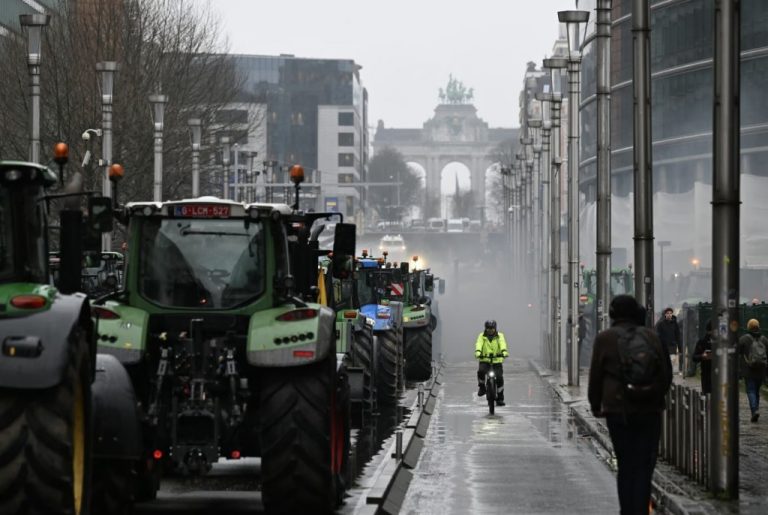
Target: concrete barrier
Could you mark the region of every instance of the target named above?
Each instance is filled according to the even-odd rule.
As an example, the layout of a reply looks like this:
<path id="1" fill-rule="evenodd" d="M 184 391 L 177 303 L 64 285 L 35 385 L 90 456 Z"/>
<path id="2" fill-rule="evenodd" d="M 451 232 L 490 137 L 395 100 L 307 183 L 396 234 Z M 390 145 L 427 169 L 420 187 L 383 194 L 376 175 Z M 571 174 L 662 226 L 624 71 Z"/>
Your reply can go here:
<path id="1" fill-rule="evenodd" d="M 437 395 L 442 382 L 441 367 L 438 367 L 435 375 L 429 383 L 425 384 L 423 398 L 418 396 L 411 407 L 411 415 L 398 432 L 403 433 L 398 455 L 398 439 L 397 435 L 387 450 L 383 461 L 375 472 L 372 485 L 364 495 L 366 504 L 355 511 L 359 514 L 398 514 L 406 497 L 408 487 L 413 477 L 411 470 L 415 468 L 424 446 L 424 441 L 436 402 Z"/>

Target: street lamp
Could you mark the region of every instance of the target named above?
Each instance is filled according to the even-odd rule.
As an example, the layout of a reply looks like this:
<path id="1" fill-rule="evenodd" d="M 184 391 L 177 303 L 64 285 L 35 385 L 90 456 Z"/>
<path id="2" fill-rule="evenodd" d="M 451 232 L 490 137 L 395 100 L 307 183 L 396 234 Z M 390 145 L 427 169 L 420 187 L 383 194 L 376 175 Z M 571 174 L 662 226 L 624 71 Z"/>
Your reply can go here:
<path id="1" fill-rule="evenodd" d="M 222 147 L 222 160 L 223 170 L 222 193 L 222 198 L 227 198 L 229 177 L 230 173 L 229 166 L 230 165 L 231 149 L 230 144 L 231 140 L 229 136 L 224 136 L 219 140 Z"/>
<path id="2" fill-rule="evenodd" d="M 192 197 L 195 198 L 199 197 L 199 183 L 200 167 L 199 158 L 201 146 L 202 132 L 202 123 L 200 118 L 193 118 L 188 120 L 189 131 L 192 150 Z"/>
<path id="3" fill-rule="evenodd" d="M 163 138 L 164 122 L 165 106 L 168 100 L 167 95 L 157 94 L 153 94 L 149 96 L 149 101 L 152 107 L 151 111 L 152 115 L 154 130 L 154 183 L 153 200 L 156 202 L 162 202 L 163 164 Z"/>
<path id="4" fill-rule="evenodd" d="M 112 163 L 112 154 L 113 150 L 112 137 L 112 125 L 114 94 L 114 83 L 115 75 L 119 68 L 118 63 L 113 61 L 96 62 L 95 69 L 101 77 L 102 132 L 102 159 L 100 164 L 102 168 L 102 195 L 106 197 L 111 197 L 111 182 L 109 178 L 109 170 Z M 111 251 L 111 233 L 105 233 L 102 238 L 102 248 L 106 251 Z"/>
<path id="5" fill-rule="evenodd" d="M 40 70 L 42 47 L 42 29 L 50 23 L 50 15 L 40 14 L 28 14 L 20 16 L 20 24 L 27 33 L 28 41 L 28 51 L 27 60 L 30 83 L 31 108 L 30 113 L 30 139 L 29 156 L 30 162 L 40 163 Z"/>
<path id="6" fill-rule="evenodd" d="M 254 170 L 254 167 L 258 153 L 257 151 L 251 151 L 249 154 L 250 161 L 249 162 L 249 168 L 247 182 L 251 184 L 248 190 L 247 201 L 251 201 L 255 202 L 257 199 L 257 186 L 258 178 L 260 175 L 259 171 Z"/>
<path id="7" fill-rule="evenodd" d="M 562 99 L 561 86 L 562 70 L 567 68 L 568 60 L 563 58 L 552 58 L 543 60 L 543 67 L 549 70 L 552 92 L 550 105 L 552 129 L 551 146 L 551 161 L 550 210 L 550 243 L 552 276 L 551 280 L 552 288 L 551 319 L 552 328 L 554 371 L 561 369 L 561 274 L 561 187 L 562 183 L 560 171 L 562 162 L 561 155 L 561 115 Z"/>
<path id="8" fill-rule="evenodd" d="M 665 279 L 664 272 L 664 248 L 670 246 L 672 242 L 664 240 L 661 240 L 657 242 L 660 249 L 660 273 L 661 277 L 660 284 L 660 295 L 659 297 L 661 305 L 664 306 L 664 283 Z"/>
<path id="9" fill-rule="evenodd" d="M 568 43 L 569 118 L 568 145 L 568 168 L 569 172 L 568 203 L 568 257 L 569 261 L 568 318 L 569 327 L 568 336 L 568 386 L 579 386 L 578 311 L 579 288 L 580 284 L 579 267 L 579 180 L 580 80 L 581 50 L 581 26 L 589 20 L 589 11 L 558 11 L 559 22 L 566 24 Z"/>

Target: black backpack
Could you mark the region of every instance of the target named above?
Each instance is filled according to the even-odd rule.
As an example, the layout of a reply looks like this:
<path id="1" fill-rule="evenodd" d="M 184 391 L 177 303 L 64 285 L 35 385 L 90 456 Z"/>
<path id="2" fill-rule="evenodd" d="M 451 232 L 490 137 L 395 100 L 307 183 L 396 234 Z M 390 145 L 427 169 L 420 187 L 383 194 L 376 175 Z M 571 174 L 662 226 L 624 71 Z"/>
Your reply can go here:
<path id="1" fill-rule="evenodd" d="M 619 378 L 624 387 L 625 397 L 631 401 L 638 401 L 645 402 L 661 398 L 662 358 L 657 348 L 653 344 L 647 333 L 634 326 L 629 327 L 616 327 L 619 333 L 618 348 L 620 361 Z"/>

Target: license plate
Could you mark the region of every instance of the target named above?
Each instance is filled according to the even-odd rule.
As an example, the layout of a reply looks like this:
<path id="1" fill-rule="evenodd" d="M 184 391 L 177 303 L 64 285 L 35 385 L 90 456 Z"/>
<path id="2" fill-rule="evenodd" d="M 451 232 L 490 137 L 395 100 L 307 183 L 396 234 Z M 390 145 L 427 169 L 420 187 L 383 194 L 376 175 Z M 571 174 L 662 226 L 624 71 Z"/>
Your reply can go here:
<path id="1" fill-rule="evenodd" d="M 179 217 L 194 218 L 224 218 L 230 216 L 230 206 L 204 205 L 184 205 L 182 206 L 174 206 L 174 215 Z"/>

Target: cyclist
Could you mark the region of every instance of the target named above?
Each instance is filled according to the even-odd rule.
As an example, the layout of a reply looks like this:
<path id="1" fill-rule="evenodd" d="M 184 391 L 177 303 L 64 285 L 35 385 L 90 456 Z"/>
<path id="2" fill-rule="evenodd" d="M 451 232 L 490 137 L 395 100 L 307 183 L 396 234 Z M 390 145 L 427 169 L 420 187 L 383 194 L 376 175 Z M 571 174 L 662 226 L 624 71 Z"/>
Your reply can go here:
<path id="1" fill-rule="evenodd" d="M 509 356 L 504 335 L 497 331 L 497 324 L 495 320 L 489 320 L 485 322 L 484 331 L 478 335 L 475 346 L 475 358 L 479 360 L 479 366 L 477 374 L 479 387 L 478 392 L 478 396 L 483 396 L 486 394 L 485 381 L 485 375 L 492 367 L 496 376 L 497 390 L 497 399 L 496 404 L 504 407 L 503 372 L 502 362 Z"/>

